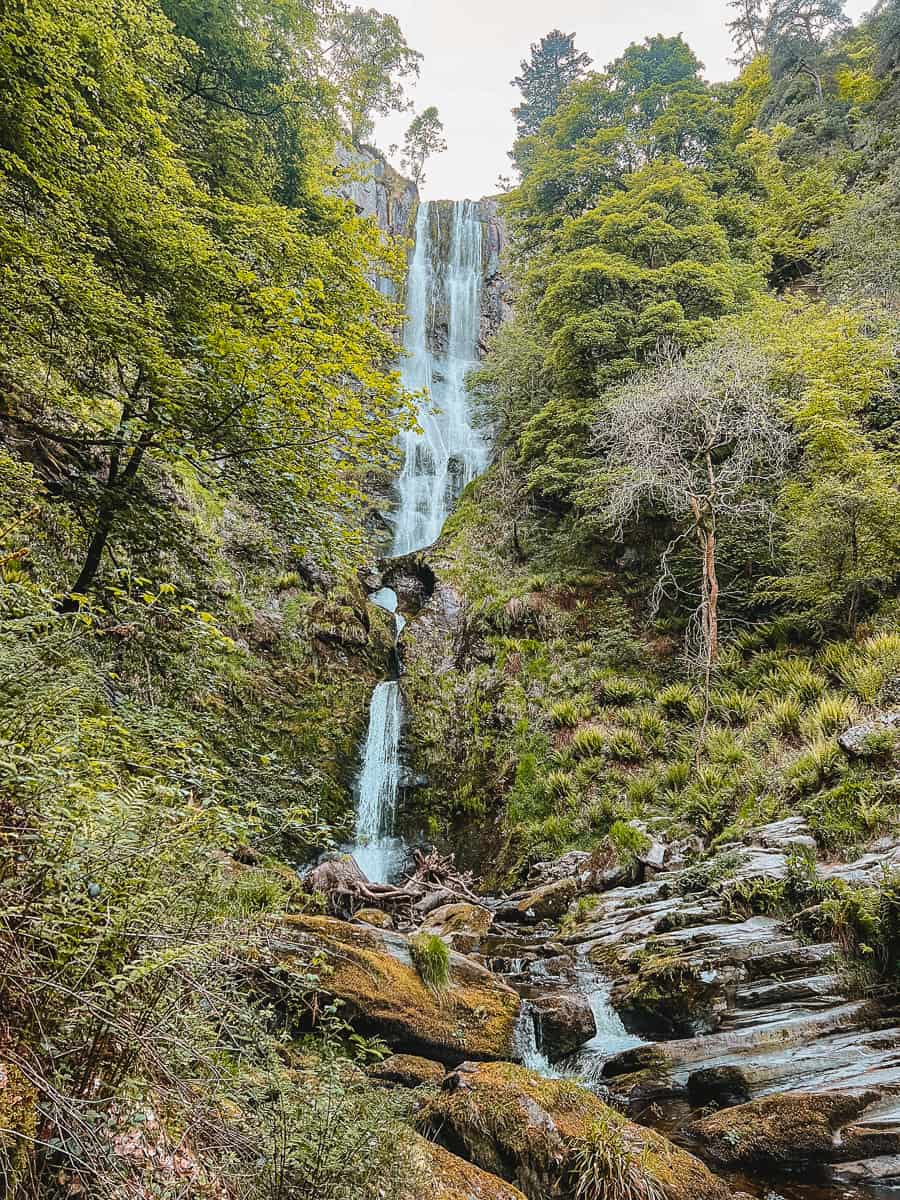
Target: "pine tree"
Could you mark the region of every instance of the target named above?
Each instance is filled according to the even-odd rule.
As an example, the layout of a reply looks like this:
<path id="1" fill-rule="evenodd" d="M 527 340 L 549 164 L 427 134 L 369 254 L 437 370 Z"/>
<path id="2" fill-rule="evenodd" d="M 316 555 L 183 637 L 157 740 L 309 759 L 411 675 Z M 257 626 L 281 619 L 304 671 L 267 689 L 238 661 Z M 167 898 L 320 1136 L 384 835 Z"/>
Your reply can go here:
<path id="1" fill-rule="evenodd" d="M 543 121 L 555 112 L 564 89 L 571 83 L 582 76 L 593 60 L 585 53 L 577 51 L 575 44 L 575 34 L 565 34 L 556 28 L 531 47 L 531 58 L 521 62 L 521 75 L 511 81 L 523 94 L 523 102 L 513 110 L 519 137 L 526 137 L 535 134 Z"/>
<path id="2" fill-rule="evenodd" d="M 745 66 L 762 52 L 765 39 L 766 16 L 763 10 L 763 0 L 729 0 L 729 6 L 735 13 L 735 17 L 727 23 L 735 50 L 734 64 Z"/>
<path id="3" fill-rule="evenodd" d="M 767 24 L 765 39 L 774 82 L 805 76 L 814 84 L 816 95 L 820 103 L 824 97 L 822 78 L 822 55 L 832 35 L 850 23 L 844 12 L 843 0 L 774 0 Z"/>

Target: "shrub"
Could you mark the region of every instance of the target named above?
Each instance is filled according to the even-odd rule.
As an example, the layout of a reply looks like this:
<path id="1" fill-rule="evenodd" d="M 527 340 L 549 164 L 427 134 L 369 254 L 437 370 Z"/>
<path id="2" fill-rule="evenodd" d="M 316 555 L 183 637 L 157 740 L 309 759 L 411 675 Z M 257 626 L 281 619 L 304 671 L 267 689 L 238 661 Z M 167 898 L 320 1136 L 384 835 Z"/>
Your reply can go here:
<path id="1" fill-rule="evenodd" d="M 777 668 L 766 675 L 763 681 L 764 685 L 773 695 L 783 698 L 793 698 L 805 705 L 817 700 L 826 690 L 827 682 L 824 676 L 815 671 L 806 660 L 798 658 L 784 660 Z"/>
<path id="2" fill-rule="evenodd" d="M 572 774 L 562 770 L 552 770 L 547 775 L 544 782 L 546 791 L 549 796 L 554 799 L 562 799 L 569 793 L 573 780 Z"/>
<path id="3" fill-rule="evenodd" d="M 690 712 L 690 703 L 693 696 L 693 690 L 688 684 L 679 682 L 673 684 L 658 692 L 655 698 L 655 702 L 668 716 L 676 718 L 686 718 Z"/>
<path id="4" fill-rule="evenodd" d="M 644 761 L 646 757 L 646 749 L 640 737 L 635 731 L 627 729 L 617 731 L 611 735 L 608 741 L 608 753 L 611 758 L 622 762 L 637 763 Z"/>
<path id="5" fill-rule="evenodd" d="M 707 732 L 704 742 L 704 751 L 711 762 L 729 765 L 737 765 L 747 761 L 749 756 L 730 730 L 722 729 L 714 729 Z"/>
<path id="6" fill-rule="evenodd" d="M 415 967 L 426 986 L 435 993 L 442 993 L 448 990 L 450 982 L 450 955 L 446 944 L 437 934 L 419 933 L 410 940 L 410 954 Z"/>
<path id="7" fill-rule="evenodd" d="M 751 720 L 758 707 L 758 700 L 745 690 L 731 689 L 727 690 L 713 689 L 710 698 L 710 708 L 717 718 L 733 725 L 745 725 Z"/>
<path id="8" fill-rule="evenodd" d="M 644 853 L 649 847 L 651 843 L 649 837 L 635 825 L 627 821 L 617 820 L 611 827 L 608 834 L 608 838 L 615 850 L 619 859 L 624 863 L 633 862 L 639 854 Z"/>
<path id="9" fill-rule="evenodd" d="M 642 680 L 633 677 L 620 675 L 607 669 L 592 672 L 590 681 L 594 684 L 598 697 L 605 703 L 620 707 L 628 704 L 641 697 L 645 694 L 645 686 Z"/>
<path id="10" fill-rule="evenodd" d="M 651 770 L 639 776 L 630 782 L 626 790 L 626 797 L 629 803 L 636 807 L 641 808 L 652 803 L 656 797 L 660 782 L 658 772 Z"/>
<path id="11" fill-rule="evenodd" d="M 802 707 L 796 699 L 790 697 L 778 701 L 769 708 L 764 721 L 784 737 L 791 737 L 800 734 L 802 722 Z"/>
<path id="12" fill-rule="evenodd" d="M 688 760 L 680 760 L 670 764 L 663 769 L 660 778 L 660 784 L 664 790 L 671 793 L 683 790 L 687 785 L 691 778 L 693 770 L 693 763 Z"/>
<path id="13" fill-rule="evenodd" d="M 646 743 L 654 752 L 661 753 L 665 750 L 668 727 L 666 721 L 652 708 L 643 706 L 628 714 L 627 718 L 623 715 L 623 722 L 636 729 L 640 732 Z"/>
<path id="14" fill-rule="evenodd" d="M 826 738 L 841 732 L 848 727 L 858 715 L 859 710 L 856 701 L 851 697 L 846 697 L 830 694 L 823 697 L 808 713 L 802 725 L 802 731 L 807 738 L 814 739 Z"/>
<path id="15" fill-rule="evenodd" d="M 571 751 L 576 758 L 595 757 L 604 753 L 607 745 L 607 736 L 602 729 L 596 726 L 586 726 L 576 730 L 571 743 Z"/>
<path id="16" fill-rule="evenodd" d="M 552 724 L 558 728 L 575 728 L 587 715 L 587 705 L 582 701 L 577 701 L 570 699 L 564 699 L 554 704 L 549 711 L 549 716 Z"/>
<path id="17" fill-rule="evenodd" d="M 846 769 L 846 764 L 840 749 L 835 742 L 822 739 L 814 743 L 788 766 L 784 774 L 788 787 L 797 794 L 806 794 L 814 791 Z"/>
<path id="18" fill-rule="evenodd" d="M 872 760 L 889 762 L 895 755 L 900 744 L 900 730 L 882 729 L 871 732 L 863 739 L 858 752 L 861 757 Z"/>

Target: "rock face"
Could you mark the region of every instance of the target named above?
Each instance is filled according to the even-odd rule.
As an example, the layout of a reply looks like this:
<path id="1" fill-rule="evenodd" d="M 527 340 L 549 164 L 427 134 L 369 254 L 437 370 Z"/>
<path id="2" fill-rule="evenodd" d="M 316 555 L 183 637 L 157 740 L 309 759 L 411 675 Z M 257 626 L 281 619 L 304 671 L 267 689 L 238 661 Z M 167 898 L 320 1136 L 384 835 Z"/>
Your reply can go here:
<path id="1" fill-rule="evenodd" d="M 482 1064 L 466 1063 L 447 1078 L 439 1095 L 423 1110 L 422 1121 L 452 1150 L 461 1152 L 485 1170 L 514 1182 L 530 1200 L 570 1200 L 576 1190 L 578 1173 L 590 1159 L 602 1173 L 604 1160 L 611 1160 L 631 1186 L 634 1195 L 654 1195 L 670 1200 L 729 1200 L 732 1190 L 715 1177 L 700 1161 L 651 1130 L 630 1123 L 592 1093 L 568 1080 L 547 1079 L 527 1069 L 503 1063 Z"/>
<path id="2" fill-rule="evenodd" d="M 513 1186 L 452 1154 L 442 1147 L 424 1138 L 418 1138 L 414 1150 L 415 1163 L 419 1177 L 419 1184 L 405 1196 L 403 1200 L 525 1200 L 523 1194 Z"/>
<path id="3" fill-rule="evenodd" d="M 301 917 L 287 919 L 282 937 L 275 942 L 277 965 L 289 975 L 294 966 L 302 967 L 312 954 L 321 954 L 326 966 L 321 985 L 324 996 L 341 1002 L 341 1012 L 360 1032 L 380 1036 L 390 1047 L 453 1065 L 468 1059 L 512 1059 L 514 1033 L 521 1005 L 519 996 L 487 970 L 463 955 L 450 951 L 450 985 L 446 993 L 437 996 L 426 987 L 415 968 L 410 955 L 408 938 L 401 934 L 324 917 Z"/>
<path id="4" fill-rule="evenodd" d="M 479 212 L 484 223 L 483 253 L 484 259 L 484 276 L 480 336 L 480 347 L 483 353 L 502 325 L 511 316 L 511 303 L 508 285 L 502 273 L 502 256 L 506 242 L 506 232 L 496 199 L 490 198 L 479 201 Z"/>
<path id="5" fill-rule="evenodd" d="M 374 219 L 383 232 L 393 237 L 408 238 L 412 232 L 414 217 L 419 198 L 417 186 L 397 173 L 376 149 L 369 147 L 353 150 L 339 145 L 336 155 L 341 176 L 337 189 L 338 194 L 352 203 L 360 216 Z"/>

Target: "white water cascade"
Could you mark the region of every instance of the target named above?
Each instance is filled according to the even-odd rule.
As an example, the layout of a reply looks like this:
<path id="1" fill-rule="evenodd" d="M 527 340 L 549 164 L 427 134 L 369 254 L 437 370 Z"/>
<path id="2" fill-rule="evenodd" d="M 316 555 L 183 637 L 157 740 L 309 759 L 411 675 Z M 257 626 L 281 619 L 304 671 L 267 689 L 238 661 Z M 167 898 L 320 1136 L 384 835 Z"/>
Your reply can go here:
<path id="1" fill-rule="evenodd" d="M 441 228 L 448 212 L 446 206 L 419 205 L 415 242 L 407 283 L 407 322 L 404 340 L 405 358 L 400 368 L 406 388 L 422 394 L 417 415 L 421 431 L 408 431 L 403 438 L 404 463 L 398 483 L 399 500 L 392 551 L 397 556 L 430 546 L 438 537 L 460 491 L 487 467 L 487 449 L 471 422 L 464 379 L 477 362 L 483 276 L 483 226 L 475 203 L 463 200 L 452 205 L 449 232 Z M 401 865 L 406 847 L 393 833 L 402 773 L 403 699 L 398 679 L 379 684 L 372 697 L 362 769 L 358 780 L 358 803 L 353 856 L 371 882 L 388 882 Z M 393 591 L 384 588 L 370 599 L 395 615 L 398 637 L 404 623 Z M 446 338 L 436 337 L 439 314 L 446 314 Z M 447 263 L 441 262 L 440 248 L 448 246 Z"/>
<path id="2" fill-rule="evenodd" d="M 484 440 L 472 426 L 465 385 L 466 375 L 477 362 L 483 276 L 483 227 L 475 203 L 463 200 L 453 205 L 449 235 L 449 256 L 446 264 L 440 263 L 439 248 L 447 242 L 441 225 L 447 210 L 422 203 L 417 216 L 415 248 L 409 271 L 407 302 L 408 320 L 403 341 L 407 356 L 402 365 L 403 381 L 408 390 L 427 393 L 419 405 L 418 418 L 421 431 L 408 431 L 403 438 L 404 462 L 398 485 L 399 500 L 393 548 L 397 556 L 430 546 L 437 538 L 461 490 L 486 468 L 487 452 Z M 433 335 L 436 314 L 446 312 L 447 326 L 446 347 L 435 348 Z"/>

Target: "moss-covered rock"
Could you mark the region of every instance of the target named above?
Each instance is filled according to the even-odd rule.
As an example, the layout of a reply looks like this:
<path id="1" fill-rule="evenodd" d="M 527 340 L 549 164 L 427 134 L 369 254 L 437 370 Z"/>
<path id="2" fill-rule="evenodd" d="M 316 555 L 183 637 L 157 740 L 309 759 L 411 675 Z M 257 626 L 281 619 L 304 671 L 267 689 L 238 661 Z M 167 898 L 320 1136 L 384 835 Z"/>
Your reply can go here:
<path id="1" fill-rule="evenodd" d="M 322 993 L 341 1002 L 341 1013 L 361 1032 L 378 1036 L 398 1051 L 420 1054 L 452 1066 L 468 1059 L 505 1059 L 513 1056 L 513 1036 L 521 1004 L 517 994 L 486 969 L 455 951 L 449 951 L 449 978 L 447 990 L 437 993 L 425 985 L 413 962 L 408 938 L 401 934 L 324 917 L 291 917 L 284 927 L 285 936 L 278 945 L 278 963 L 283 970 L 305 969 L 315 955 L 323 959 Z"/>
<path id="2" fill-rule="evenodd" d="M 526 1200 L 519 1190 L 495 1176 L 483 1171 L 471 1163 L 450 1153 L 442 1147 L 423 1138 L 418 1138 L 414 1151 L 419 1178 L 416 1188 L 405 1200 Z"/>
<path id="3" fill-rule="evenodd" d="M 857 1118 L 878 1096 L 874 1093 L 813 1093 L 797 1092 L 773 1095 L 715 1113 L 692 1124 L 688 1130 L 710 1158 L 727 1166 L 754 1166 L 797 1165 L 810 1162 L 822 1163 L 845 1157 L 840 1150 L 840 1130 Z"/>
<path id="4" fill-rule="evenodd" d="M 402 1054 L 395 1054 L 382 1061 L 373 1065 L 369 1070 L 370 1077 L 380 1082 L 412 1088 L 428 1086 L 437 1087 L 442 1083 L 446 1073 L 445 1065 L 433 1060 L 414 1055 Z"/>
<path id="5" fill-rule="evenodd" d="M 532 1200 L 570 1200 L 575 1195 L 580 1174 L 592 1164 L 602 1173 L 605 1163 L 631 1185 L 635 1196 L 649 1194 L 671 1200 L 729 1200 L 732 1191 L 697 1159 L 653 1131 L 631 1123 L 589 1091 L 569 1080 L 548 1078 L 509 1063 L 466 1063 L 446 1079 L 442 1090 L 424 1109 L 420 1120 L 451 1150 L 464 1154 L 481 1167 L 514 1183 Z"/>
<path id="6" fill-rule="evenodd" d="M 34 1090 L 14 1064 L 0 1058 L 0 1181 L 3 1187 L 2 1195 L 9 1200 L 15 1200 L 28 1174 L 32 1150 L 36 1133 L 37 1113 L 37 1098 Z"/>
<path id="7" fill-rule="evenodd" d="M 515 904 L 514 913 L 507 914 L 524 921 L 536 921 L 561 918 L 577 895 L 579 890 L 578 880 L 572 878 L 566 878 L 540 887 L 529 893 Z"/>

